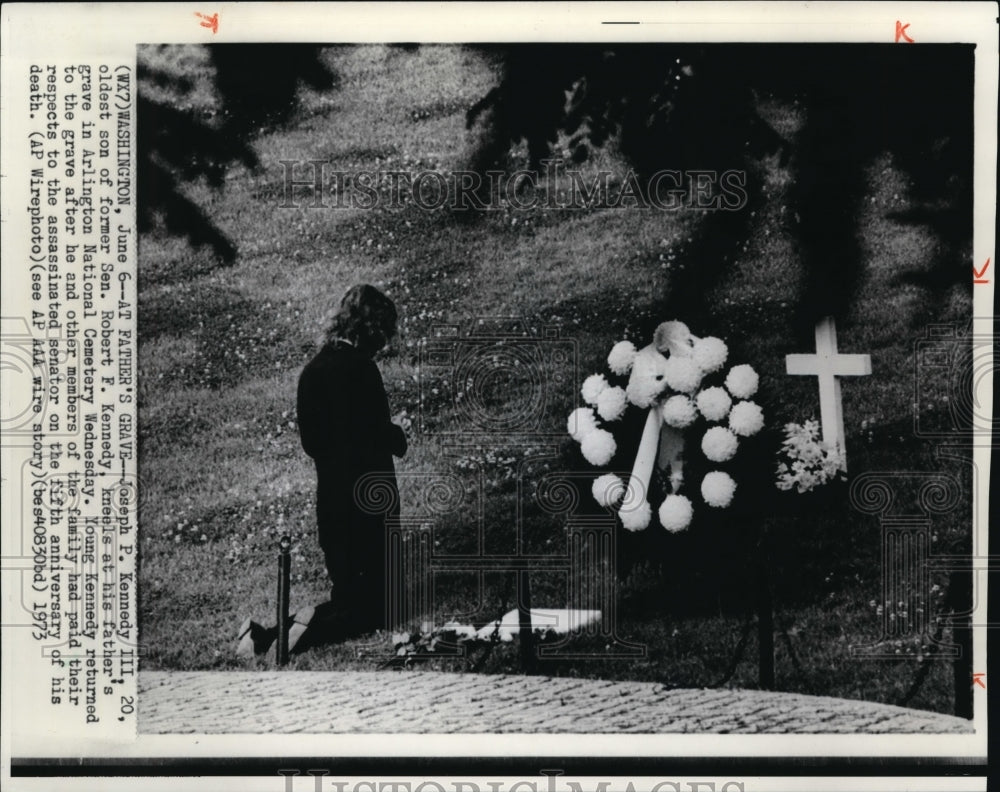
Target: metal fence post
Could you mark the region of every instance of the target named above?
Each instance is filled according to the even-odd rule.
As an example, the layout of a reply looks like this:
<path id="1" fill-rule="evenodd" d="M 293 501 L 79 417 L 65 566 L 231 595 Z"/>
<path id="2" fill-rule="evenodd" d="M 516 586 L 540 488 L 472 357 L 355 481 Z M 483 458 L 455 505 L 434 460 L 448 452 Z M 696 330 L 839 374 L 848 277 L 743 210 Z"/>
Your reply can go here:
<path id="1" fill-rule="evenodd" d="M 279 545 L 279 558 L 277 604 L 277 627 L 278 631 L 276 653 L 277 665 L 282 666 L 287 664 L 289 655 L 288 644 L 290 585 L 290 554 L 291 538 L 286 535 L 281 537 Z"/>
<path id="2" fill-rule="evenodd" d="M 526 569 L 515 572 L 517 579 L 517 603 L 519 623 L 519 644 L 521 665 L 524 673 L 534 673 L 536 666 L 535 644 L 531 613 L 531 599 L 529 573 Z"/>

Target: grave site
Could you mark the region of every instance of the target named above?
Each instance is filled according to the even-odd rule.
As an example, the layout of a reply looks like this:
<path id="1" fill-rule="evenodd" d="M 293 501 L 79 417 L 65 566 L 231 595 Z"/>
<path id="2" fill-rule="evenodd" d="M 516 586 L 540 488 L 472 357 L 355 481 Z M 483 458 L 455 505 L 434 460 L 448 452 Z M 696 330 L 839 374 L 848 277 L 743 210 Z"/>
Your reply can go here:
<path id="1" fill-rule="evenodd" d="M 974 680 L 970 613 L 974 595 L 972 445 L 992 342 L 972 333 L 971 56 L 951 47 L 900 57 L 884 50 L 754 50 L 751 45 L 608 47 L 531 46 L 142 46 L 140 77 L 139 462 L 142 487 L 140 591 L 144 731 L 308 731 L 951 732 L 972 730 Z M 395 461 L 399 512 L 386 526 L 386 628 L 331 641 L 298 628 L 331 593 L 316 530 L 316 472 L 299 439 L 295 388 L 342 293 L 369 282 L 396 302 L 398 337 L 376 357 L 392 413 L 404 413 L 409 449 Z M 435 202 L 469 174 L 497 173 L 497 194 L 466 189 L 470 209 Z M 237 651 L 247 618 L 278 630 L 267 652 Z M 363 509 L 388 509 L 377 477 L 354 490 Z M 647 200 L 652 176 L 667 170 L 675 202 Z M 905 99 L 918 91 L 933 113 L 907 115 Z M 297 692 L 297 716 L 274 716 L 289 689 Z M 605 179 L 593 202 L 579 192 Z M 892 79 L 894 105 L 877 92 Z M 398 190 L 415 179 L 431 192 Z"/>

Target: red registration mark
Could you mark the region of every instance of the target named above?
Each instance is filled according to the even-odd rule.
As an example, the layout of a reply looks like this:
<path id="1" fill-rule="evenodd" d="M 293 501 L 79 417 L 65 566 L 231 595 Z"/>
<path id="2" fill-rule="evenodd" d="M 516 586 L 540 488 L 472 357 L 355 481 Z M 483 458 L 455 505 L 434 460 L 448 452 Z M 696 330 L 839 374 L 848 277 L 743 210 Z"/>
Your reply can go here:
<path id="1" fill-rule="evenodd" d="M 983 278 L 990 264 L 990 258 L 988 258 L 983 266 L 982 270 L 977 270 L 973 265 L 974 283 L 977 284 L 982 284 L 989 283 L 989 281 Z"/>
<path id="2" fill-rule="evenodd" d="M 201 19 L 200 26 L 211 29 L 214 34 L 218 32 L 219 19 L 218 18 L 218 13 L 215 13 L 210 16 L 208 15 L 196 12 L 195 16 Z"/>

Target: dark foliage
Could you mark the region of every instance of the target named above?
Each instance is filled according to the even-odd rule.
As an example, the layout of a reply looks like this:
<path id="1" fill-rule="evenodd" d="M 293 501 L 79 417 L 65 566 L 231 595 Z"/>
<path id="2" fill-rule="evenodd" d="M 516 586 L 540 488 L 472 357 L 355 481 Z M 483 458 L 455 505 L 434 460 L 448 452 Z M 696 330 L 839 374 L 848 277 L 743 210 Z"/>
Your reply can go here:
<path id="1" fill-rule="evenodd" d="M 235 143 L 192 111 L 179 109 L 169 104 L 153 101 L 141 95 L 137 99 L 137 125 L 139 140 L 137 191 L 138 208 L 137 223 L 140 232 L 150 231 L 160 220 L 169 234 L 186 237 L 193 247 L 208 245 L 219 258 L 228 263 L 235 259 L 236 249 L 204 211 L 183 193 L 183 183 L 203 178 L 215 189 L 222 185 L 227 167 L 233 162 L 241 162 L 250 168 L 257 164 L 255 153 L 244 143 Z"/>
<path id="2" fill-rule="evenodd" d="M 572 160 L 579 162 L 613 138 L 638 175 L 647 177 L 659 170 L 747 170 L 747 204 L 738 211 L 709 211 L 688 254 L 695 263 L 675 279 L 665 307 L 705 308 L 705 298 L 750 232 L 750 219 L 762 200 L 754 170 L 761 157 L 781 151 L 782 160 L 793 159 L 794 236 L 807 277 L 797 316 L 802 333 L 808 337 L 818 316 L 844 316 L 862 279 L 862 255 L 855 232 L 860 203 L 866 192 L 866 168 L 875 156 L 887 150 L 912 181 L 914 195 L 923 205 L 901 221 L 931 224 L 945 247 L 934 270 L 917 278 L 936 294 L 967 277 L 971 239 L 972 121 L 972 47 L 936 44 L 924 48 L 887 45 L 520 45 L 488 48 L 502 74 L 499 84 L 471 108 L 466 119 L 470 126 L 481 118 L 488 130 L 473 165 L 482 169 L 502 167 L 512 143 L 526 142 L 532 167 L 539 168 L 561 132 L 568 136 Z M 774 96 L 802 104 L 805 124 L 794 140 L 783 140 L 758 113 L 760 98 Z"/>
<path id="3" fill-rule="evenodd" d="M 287 123 L 295 109 L 299 81 L 323 89 L 334 86 L 334 76 L 321 64 L 319 47 L 298 45 L 231 44 L 210 47 L 215 73 L 215 83 L 222 106 L 214 113 L 197 112 L 174 101 L 154 99 L 140 91 L 137 106 L 138 161 L 137 166 L 138 229 L 143 233 L 161 225 L 168 234 L 185 237 L 193 247 L 207 246 L 226 264 L 235 260 L 237 248 L 198 204 L 185 195 L 185 186 L 203 179 L 213 188 L 222 188 L 227 170 L 237 163 L 249 168 L 257 167 L 257 158 L 250 144 L 254 136 L 267 127 Z M 193 87 L 190 80 L 145 65 L 140 58 L 138 74 L 141 83 L 165 90 L 170 97 L 185 96 Z"/>
<path id="4" fill-rule="evenodd" d="M 799 71 L 798 84 L 806 103 L 806 122 L 796 146 L 794 191 L 799 223 L 795 231 L 801 257 L 810 276 L 800 312 L 804 324 L 823 313 L 844 314 L 862 278 L 862 258 L 856 227 L 859 205 L 865 194 L 865 168 L 879 152 L 890 152 L 896 165 L 912 180 L 913 195 L 921 206 L 905 221 L 930 223 L 945 246 L 932 272 L 924 276 L 923 285 L 939 293 L 967 277 L 972 235 L 972 47 L 931 45 L 926 51 L 903 47 L 856 46 L 847 48 L 835 63 L 831 57 L 812 56 Z"/>
<path id="5" fill-rule="evenodd" d="M 226 131 L 241 139 L 247 139 L 259 133 L 263 128 L 279 126 L 288 122 L 297 106 L 297 94 L 300 83 L 318 90 L 330 90 L 336 83 L 335 75 L 321 62 L 321 47 L 315 45 L 267 44 L 217 44 L 210 47 L 211 58 L 215 69 L 215 84 L 222 101 L 223 124 Z"/>

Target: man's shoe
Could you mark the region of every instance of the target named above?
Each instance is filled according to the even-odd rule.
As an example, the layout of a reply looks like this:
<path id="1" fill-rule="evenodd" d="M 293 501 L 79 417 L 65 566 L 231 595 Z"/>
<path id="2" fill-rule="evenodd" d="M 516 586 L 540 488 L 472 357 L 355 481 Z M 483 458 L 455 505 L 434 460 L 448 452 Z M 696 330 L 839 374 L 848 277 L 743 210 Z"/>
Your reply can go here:
<path id="1" fill-rule="evenodd" d="M 237 657 L 252 657 L 254 654 L 253 629 L 256 625 L 249 617 L 244 620 L 239 629 L 238 636 L 238 646 L 236 652 Z"/>
<path id="2" fill-rule="evenodd" d="M 292 618 L 293 620 L 288 633 L 288 650 L 290 654 L 304 650 L 307 646 L 307 642 L 303 640 L 316 613 L 315 607 L 311 606 L 307 606 L 297 611 Z"/>
<path id="3" fill-rule="evenodd" d="M 236 652 L 237 657 L 247 658 L 266 653 L 276 637 L 276 630 L 268 630 L 248 617 L 240 626 L 238 637 L 239 642 Z"/>

